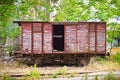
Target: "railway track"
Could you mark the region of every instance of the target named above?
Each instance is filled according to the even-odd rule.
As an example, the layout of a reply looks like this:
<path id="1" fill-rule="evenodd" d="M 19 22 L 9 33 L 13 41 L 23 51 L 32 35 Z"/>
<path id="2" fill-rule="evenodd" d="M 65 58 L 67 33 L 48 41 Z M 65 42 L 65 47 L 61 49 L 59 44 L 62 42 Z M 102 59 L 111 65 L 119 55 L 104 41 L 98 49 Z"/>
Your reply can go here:
<path id="1" fill-rule="evenodd" d="M 52 77 L 53 78 L 49 77 L 55 75 L 53 74 L 40 74 L 41 78 L 39 79 L 46 80 L 57 80 L 55 79 L 60 80 L 84 80 L 86 75 L 88 79 L 89 77 L 89 80 L 93 80 L 91 79 L 95 78 L 96 74 L 98 77 L 99 78 L 101 78 L 108 74 L 110 74 L 110 73 L 116 76 L 119 76 L 120 78 L 120 71 L 111 71 L 113 72 L 107 71 L 103 71 L 101 72 L 86 72 L 74 73 L 74 76 L 71 76 L 68 78 L 69 75 L 71 75 L 71 73 L 65 73 L 64 75 L 62 74 L 57 74 L 57 77 L 56 78 Z M 16 73 L 9 73 L 9 77 L 19 79 L 17 80 L 21 80 L 23 77 L 27 76 L 30 76 L 30 74 Z M 4 76 L 2 75 L 0 75 L 0 78 Z"/>

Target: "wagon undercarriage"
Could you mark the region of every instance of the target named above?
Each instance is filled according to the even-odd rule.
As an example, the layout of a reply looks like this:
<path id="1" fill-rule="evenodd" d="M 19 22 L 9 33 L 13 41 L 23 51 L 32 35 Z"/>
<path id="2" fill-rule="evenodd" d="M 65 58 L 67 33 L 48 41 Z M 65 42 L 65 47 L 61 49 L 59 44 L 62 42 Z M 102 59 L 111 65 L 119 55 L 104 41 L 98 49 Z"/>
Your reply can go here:
<path id="1" fill-rule="evenodd" d="M 63 65 L 72 65 L 85 66 L 89 63 L 90 59 L 95 56 L 99 56 L 95 54 L 83 54 L 85 55 L 81 54 L 54 54 L 50 55 L 52 54 L 42 55 L 29 55 L 27 54 L 19 55 L 19 54 L 15 56 L 18 56 L 20 59 L 21 57 L 22 62 L 28 65 L 32 65 L 37 64 L 35 65 L 39 66 L 52 65 L 50 64 L 54 65 L 58 64 Z M 98 55 L 103 57 L 106 55 L 103 54 Z"/>

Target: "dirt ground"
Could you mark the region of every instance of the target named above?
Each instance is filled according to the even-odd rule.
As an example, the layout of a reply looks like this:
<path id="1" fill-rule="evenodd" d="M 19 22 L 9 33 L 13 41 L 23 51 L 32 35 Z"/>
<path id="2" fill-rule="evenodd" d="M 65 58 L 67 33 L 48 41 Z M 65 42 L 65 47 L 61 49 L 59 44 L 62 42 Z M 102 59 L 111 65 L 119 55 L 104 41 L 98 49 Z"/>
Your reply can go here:
<path id="1" fill-rule="evenodd" d="M 120 70 L 120 64 L 111 62 L 109 61 L 105 62 L 101 62 L 95 61 L 93 58 L 93 61 L 92 59 L 88 65 L 84 67 L 72 65 L 73 66 L 63 65 L 49 65 L 51 66 L 47 65 L 49 66 L 36 67 L 37 71 L 38 71 L 42 74 L 53 74 L 57 71 L 59 70 L 63 70 L 67 72 L 65 73 L 78 73 L 91 72 L 95 72 L 100 71 L 98 72 L 103 71 L 116 71 Z M 21 75 L 29 74 L 31 70 L 31 66 L 28 66 L 24 64 L 14 61 L 0 61 L 0 75 L 4 74 L 2 73 L 11 74 L 23 74 Z"/>

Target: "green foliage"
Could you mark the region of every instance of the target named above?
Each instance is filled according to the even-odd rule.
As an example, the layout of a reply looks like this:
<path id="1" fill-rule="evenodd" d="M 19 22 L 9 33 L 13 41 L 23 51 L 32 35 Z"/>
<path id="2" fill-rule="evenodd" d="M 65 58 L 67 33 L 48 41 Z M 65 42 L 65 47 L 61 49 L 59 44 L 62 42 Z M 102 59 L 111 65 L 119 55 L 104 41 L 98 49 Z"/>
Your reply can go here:
<path id="1" fill-rule="evenodd" d="M 13 29 L 12 27 L 9 31 L 10 32 L 7 32 L 9 37 L 10 37 L 11 40 L 13 40 L 18 37 L 19 37 L 21 33 L 20 28 L 21 27 L 16 26 L 15 25 Z"/>
<path id="2" fill-rule="evenodd" d="M 14 1 L 17 1 L 15 0 L 0 0 L 0 4 L 9 4 L 10 5 L 14 3 Z"/>
<path id="3" fill-rule="evenodd" d="M 50 12 L 54 11 L 53 10 L 53 8 L 50 4 L 50 1 L 48 0 L 23 0 L 20 2 L 16 2 L 19 4 L 17 6 L 18 12 L 17 12 L 19 16 L 17 17 L 23 20 L 32 21 L 36 20 L 49 21 L 50 19 Z"/>
<path id="4" fill-rule="evenodd" d="M 89 13 L 90 15 L 89 7 L 87 7 L 81 0 L 81 2 L 74 0 L 68 1 L 70 0 L 65 1 L 67 0 L 61 0 L 58 7 L 57 8 L 58 13 L 57 14 L 55 17 L 55 21 L 75 21 L 73 22 L 77 21 L 81 21 L 79 20 L 84 21 L 85 21 L 89 19 Z"/>
<path id="5" fill-rule="evenodd" d="M 15 15 L 14 16 L 15 8 L 14 2 L 17 0 L 6 0 L 8 1 L 4 0 L 1 0 L 0 3 L 0 45 L 3 45 L 5 42 L 8 35 L 7 33 L 8 31 L 8 27 L 12 26 L 11 25 L 11 22 Z"/>
<path id="6" fill-rule="evenodd" d="M 107 74 L 103 79 L 104 80 L 117 80 L 117 78 L 111 73 Z"/>
<path id="7" fill-rule="evenodd" d="M 120 38 L 119 34 L 120 30 L 120 25 L 116 23 L 111 23 L 107 24 L 109 30 L 107 30 L 107 37 L 108 35 L 107 41 L 110 42 L 114 42 L 112 41 L 116 38 Z"/>
<path id="8" fill-rule="evenodd" d="M 96 56 L 96 60 L 100 62 L 106 62 L 106 59 L 103 57 L 99 57 L 101 56 L 97 57 Z"/>

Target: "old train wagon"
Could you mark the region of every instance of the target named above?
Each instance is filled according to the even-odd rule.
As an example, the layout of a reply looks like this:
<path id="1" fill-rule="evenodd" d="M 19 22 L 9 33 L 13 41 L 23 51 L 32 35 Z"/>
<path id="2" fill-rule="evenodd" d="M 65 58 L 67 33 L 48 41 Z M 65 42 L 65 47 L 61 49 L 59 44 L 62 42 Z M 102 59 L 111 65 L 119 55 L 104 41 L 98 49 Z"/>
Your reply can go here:
<path id="1" fill-rule="evenodd" d="M 18 54 L 20 54 L 24 57 L 28 57 L 31 59 L 28 59 L 34 62 L 32 63 L 39 63 L 39 64 L 43 63 L 47 60 L 48 61 L 53 61 L 68 62 L 73 63 L 73 61 L 79 64 L 82 64 L 82 62 L 87 61 L 88 57 L 95 55 L 105 56 L 106 52 L 106 23 L 104 22 L 47 22 L 31 21 L 33 22 L 27 21 L 13 21 L 14 23 L 18 23 L 21 28 L 21 53 Z M 14 54 L 17 54 L 17 51 L 15 51 L 16 53 Z"/>

